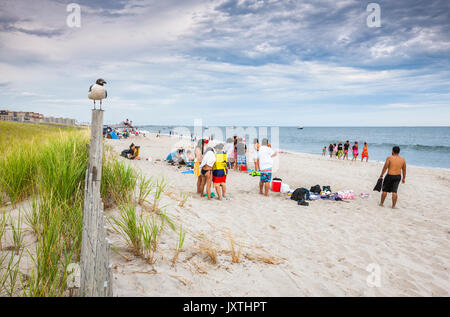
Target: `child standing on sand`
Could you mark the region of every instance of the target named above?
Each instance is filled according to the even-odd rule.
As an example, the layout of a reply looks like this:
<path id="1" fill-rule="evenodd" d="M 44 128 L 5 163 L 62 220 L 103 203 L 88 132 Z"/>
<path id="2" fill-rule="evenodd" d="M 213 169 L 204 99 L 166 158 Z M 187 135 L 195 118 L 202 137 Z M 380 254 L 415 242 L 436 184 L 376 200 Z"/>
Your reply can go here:
<path id="1" fill-rule="evenodd" d="M 325 145 L 322 150 L 322 156 L 326 156 L 326 152 L 327 148 Z"/>
<path id="2" fill-rule="evenodd" d="M 333 154 L 337 159 L 338 157 L 337 156 L 338 148 L 335 142 L 333 145 Z"/>
<path id="3" fill-rule="evenodd" d="M 358 147 L 358 143 L 356 140 L 355 143 L 353 147 L 352 148 L 353 155 L 352 162 L 353 160 L 355 161 L 357 160 L 359 153 Z"/>
<path id="4" fill-rule="evenodd" d="M 361 162 L 363 162 L 364 158 L 366 158 L 366 162 L 368 162 L 369 155 L 368 154 L 368 147 L 366 142 L 364 142 L 364 145 L 363 149 Z"/>
<path id="5" fill-rule="evenodd" d="M 223 153 L 223 148 L 224 148 L 223 144 L 217 144 L 215 147 L 216 155 L 216 160 L 213 166 L 213 181 L 219 200 L 223 199 L 221 198 L 227 199 L 225 195 L 226 195 L 226 186 L 227 164 L 227 154 Z"/>

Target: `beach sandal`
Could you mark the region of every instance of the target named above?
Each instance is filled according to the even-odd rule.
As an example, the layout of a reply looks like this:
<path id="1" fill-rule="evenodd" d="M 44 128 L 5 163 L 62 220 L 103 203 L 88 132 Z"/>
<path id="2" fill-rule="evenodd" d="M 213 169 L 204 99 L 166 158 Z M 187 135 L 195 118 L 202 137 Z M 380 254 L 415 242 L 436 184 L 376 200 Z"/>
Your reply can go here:
<path id="1" fill-rule="evenodd" d="M 215 193 L 212 192 L 211 194 L 211 198 L 214 198 L 215 197 Z M 204 197 L 207 197 L 207 193 L 206 194 L 205 192 Z"/>

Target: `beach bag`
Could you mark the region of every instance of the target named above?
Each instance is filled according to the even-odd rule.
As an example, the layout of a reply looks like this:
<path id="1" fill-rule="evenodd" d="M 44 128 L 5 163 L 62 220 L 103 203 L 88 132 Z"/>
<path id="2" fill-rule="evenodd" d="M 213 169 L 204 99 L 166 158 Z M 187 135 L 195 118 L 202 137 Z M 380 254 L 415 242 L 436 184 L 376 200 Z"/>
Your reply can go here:
<path id="1" fill-rule="evenodd" d="M 321 193 L 321 189 L 320 185 L 314 185 L 316 186 L 312 186 L 309 191 L 312 193 L 320 194 Z"/>
<path id="2" fill-rule="evenodd" d="M 127 158 L 128 156 L 126 155 L 130 152 L 129 151 L 128 149 L 124 150 L 123 150 L 120 155 L 123 157 Z"/>
<path id="3" fill-rule="evenodd" d="M 379 178 L 373 190 L 373 191 L 377 191 L 380 192 L 382 188 L 383 180 L 383 178 Z"/>
<path id="4" fill-rule="evenodd" d="M 295 189 L 291 196 L 291 199 L 295 201 L 304 200 L 304 192 L 300 189 L 302 188 L 298 188 L 296 189 Z"/>
<path id="5" fill-rule="evenodd" d="M 298 188 L 292 193 L 291 198 L 292 200 L 297 201 L 302 201 L 309 200 L 310 192 L 305 188 Z"/>
<path id="6" fill-rule="evenodd" d="M 326 191 L 332 192 L 331 191 L 331 187 L 329 186 L 323 186 L 322 190 L 325 192 Z"/>

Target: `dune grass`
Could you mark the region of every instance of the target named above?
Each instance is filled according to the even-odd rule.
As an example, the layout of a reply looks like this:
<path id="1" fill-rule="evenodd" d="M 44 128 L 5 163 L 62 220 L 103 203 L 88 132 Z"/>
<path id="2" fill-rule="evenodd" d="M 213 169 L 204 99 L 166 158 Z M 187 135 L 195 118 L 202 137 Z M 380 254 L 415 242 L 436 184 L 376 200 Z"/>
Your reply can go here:
<path id="1" fill-rule="evenodd" d="M 154 185 L 153 180 L 152 178 L 146 178 L 145 176 L 141 175 L 139 179 L 138 194 L 138 204 L 141 205 L 145 202 L 154 189 Z"/>
<path id="2" fill-rule="evenodd" d="M 139 256 L 142 254 L 142 232 L 141 219 L 137 211 L 135 202 L 130 201 L 122 203 L 119 207 L 120 213 L 119 217 L 109 217 L 110 223 L 115 231 L 119 233 L 123 237 L 134 254 L 134 255 Z"/>
<path id="3" fill-rule="evenodd" d="M 131 200 L 133 197 L 134 190 L 138 181 L 138 175 L 126 162 L 113 158 L 112 159 L 108 159 L 103 162 L 102 173 L 102 180 L 101 191 L 104 202 L 109 207 L 115 204 L 118 205 Z"/>
<path id="4" fill-rule="evenodd" d="M 81 247 L 83 202 L 84 198 L 84 181 L 88 160 L 89 129 L 84 130 L 27 124 L 0 122 L 0 206 L 8 200 L 14 206 L 29 198 L 32 207 L 14 222 L 9 221 L 12 229 L 12 244 L 10 252 L 0 252 L 0 296 L 68 296 L 68 268 L 71 263 L 79 262 Z M 155 263 L 160 236 L 166 225 L 175 230 L 175 225 L 166 212 L 164 207 L 159 206 L 163 194 L 168 186 L 164 178 L 155 182 L 140 175 L 132 169 L 130 165 L 113 155 L 110 149 L 106 148 L 103 162 L 101 192 L 105 207 L 115 205 L 119 207 L 120 217 L 109 219 L 112 226 L 127 242 L 134 254 L 141 256 L 150 264 Z M 23 220 L 27 223 L 36 238 L 33 253 L 24 246 Z M 19 265 L 24 253 L 30 256 L 32 264 L 27 274 L 21 273 Z M 0 251 L 2 247 L 2 239 L 7 223 L 6 216 L 2 213 L 0 219 Z M 152 216 L 144 215 L 137 207 L 144 208 L 144 202 L 148 203 L 154 212 Z M 184 241 L 184 233 L 178 240 L 180 250 Z"/>
<path id="5" fill-rule="evenodd" d="M 175 267 L 179 254 L 182 250 L 184 243 L 186 235 L 186 231 L 183 230 L 182 225 L 180 225 L 180 230 L 176 246 L 176 251 L 174 257 L 172 258 L 172 262 Z"/>
<path id="6" fill-rule="evenodd" d="M 7 221 L 5 212 L 0 210 L 0 252 L 3 248 L 3 244 L 2 244 L 4 233 L 5 235 L 6 229 Z M 1 263 L 0 261 L 0 265 L 1 267 Z"/>
<path id="7" fill-rule="evenodd" d="M 5 152 L 0 161 L 0 188 L 14 205 L 27 198 L 32 198 L 31 209 L 25 216 L 25 220 L 30 226 L 37 240 L 34 253 L 28 252 L 34 265 L 31 269 L 31 274 L 21 287 L 23 296 L 64 296 L 66 289 L 66 268 L 68 264 L 79 259 L 81 244 L 82 222 L 82 211 L 84 191 L 84 177 L 88 160 L 87 144 L 89 140 L 88 130 L 66 129 L 28 124 L 8 123 L 1 122 L 0 130 L 7 131 L 7 135 L 2 135 L 0 146 Z M 21 217 L 18 217 L 17 223 L 11 222 L 13 241 L 13 250 L 16 256 L 24 251 L 23 244 L 23 229 Z M 15 276 L 21 277 L 15 273 L 16 268 L 10 262 L 4 271 L 4 275 L 9 276 L 7 285 L 14 286 Z M 13 294 L 10 290 L 7 295 Z"/>

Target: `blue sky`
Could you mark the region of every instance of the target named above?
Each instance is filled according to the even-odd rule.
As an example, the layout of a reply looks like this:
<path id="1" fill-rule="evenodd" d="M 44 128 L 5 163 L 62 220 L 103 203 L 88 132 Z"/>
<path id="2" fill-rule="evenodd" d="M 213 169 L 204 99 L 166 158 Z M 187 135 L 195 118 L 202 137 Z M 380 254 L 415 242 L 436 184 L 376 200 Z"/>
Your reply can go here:
<path id="1" fill-rule="evenodd" d="M 91 103 L 87 96 L 87 89 L 99 76 L 107 80 L 108 98 L 104 103 L 106 122 L 113 123 L 128 118 L 139 124 L 192 125 L 194 119 L 199 118 L 207 125 L 353 126 L 420 125 L 450 125 L 450 1 L 377 1 L 381 9 L 381 28 L 369 28 L 366 22 L 368 1 L 346 0 L 339 1 L 329 0 L 294 1 L 256 0 L 216 1 L 194 0 L 173 1 L 137 0 L 72 1 L 54 0 L 27 1 L 19 0 L 2 0 L 0 4 L 0 108 L 41 112 L 46 115 L 70 117 L 89 122 Z M 71 28 L 66 25 L 66 5 L 72 2 L 81 5 L 81 28 Z"/>

